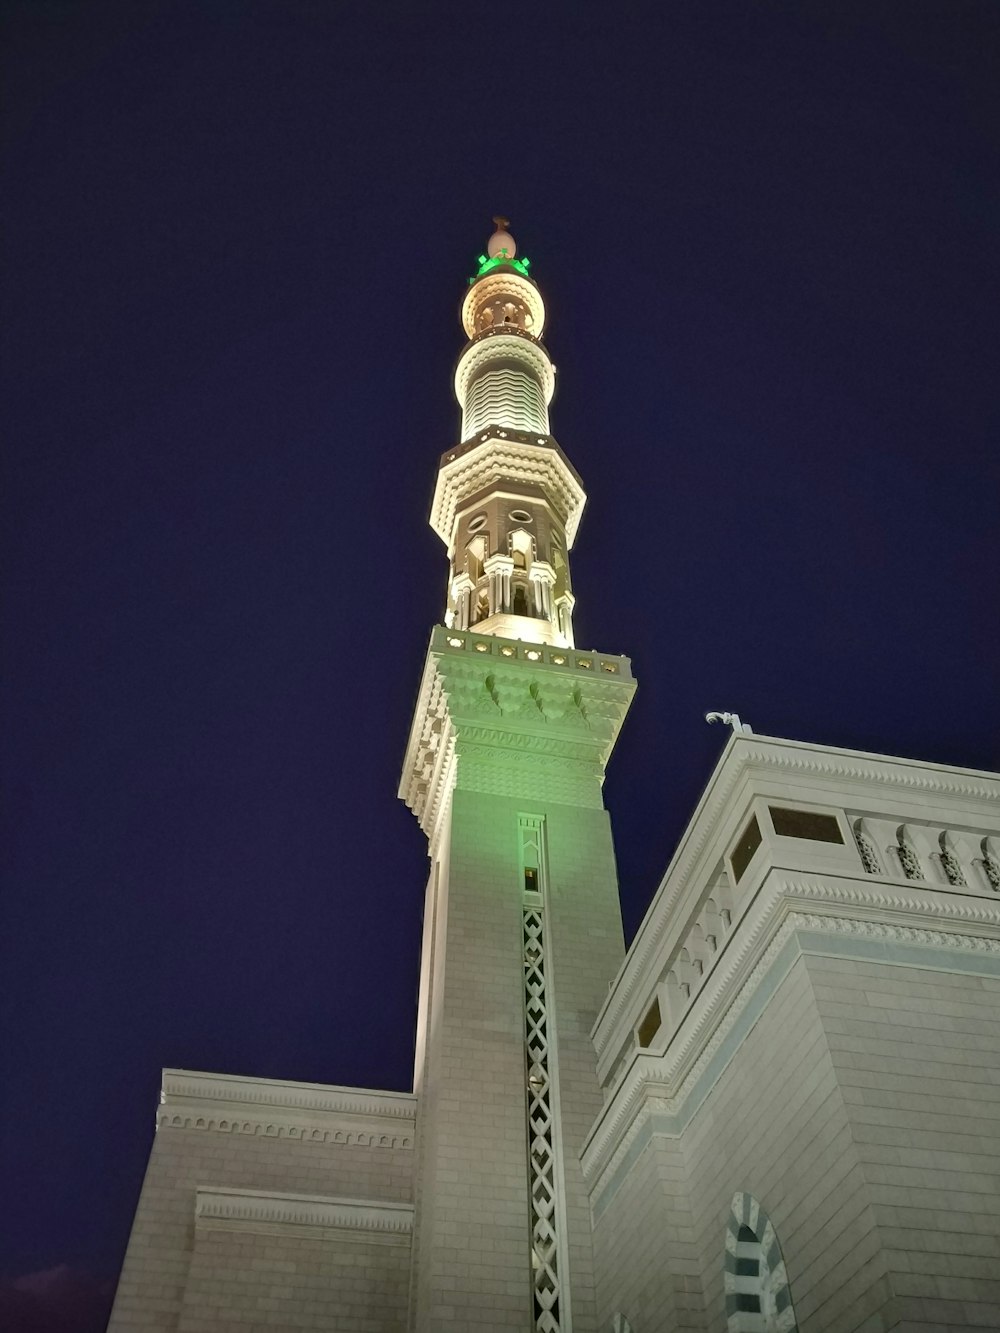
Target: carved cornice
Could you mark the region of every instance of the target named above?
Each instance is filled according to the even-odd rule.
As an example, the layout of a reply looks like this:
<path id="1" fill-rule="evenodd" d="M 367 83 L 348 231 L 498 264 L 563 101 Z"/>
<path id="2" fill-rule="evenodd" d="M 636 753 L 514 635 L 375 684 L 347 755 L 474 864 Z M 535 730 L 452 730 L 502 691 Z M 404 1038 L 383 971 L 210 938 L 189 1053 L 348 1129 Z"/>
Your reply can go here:
<path id="1" fill-rule="evenodd" d="M 525 483 L 541 488 L 565 526 L 567 550 L 572 546 L 587 497 L 574 471 L 551 436 L 525 437 L 506 428 L 490 428 L 476 439 L 445 455 L 436 482 L 430 518 L 430 525 L 450 550 L 457 512 L 463 500 L 492 483 Z"/>
<path id="2" fill-rule="evenodd" d="M 724 965 L 711 975 L 661 1056 L 637 1053 L 614 1095 L 596 1121 L 582 1153 L 584 1174 L 595 1193 L 619 1164 L 650 1114 L 683 1115 L 685 1103 L 790 938 L 805 930 L 971 951 L 1000 957 L 1000 902 L 962 899 L 918 889 L 866 892 L 867 886 L 844 880 L 776 876 L 763 887 L 753 910 L 743 922 Z M 947 926 L 977 925 L 982 933 L 973 935 Z M 926 923 L 931 918 L 941 926 L 935 930 Z"/>
<path id="3" fill-rule="evenodd" d="M 307 1227 L 370 1232 L 407 1237 L 412 1231 L 414 1210 L 412 1205 L 263 1191 L 209 1187 L 198 1187 L 196 1197 L 195 1212 L 196 1224 L 213 1223 L 251 1229 L 262 1226 L 270 1230 L 276 1227 Z"/>
<path id="4" fill-rule="evenodd" d="M 438 627 L 433 631 L 405 758 L 399 795 L 414 812 L 430 838 L 464 760 L 543 764 L 553 761 L 586 765 L 600 780 L 636 688 L 627 659 L 491 638 L 481 640 Z M 488 651 L 476 651 L 479 641 Z"/>
<path id="5" fill-rule="evenodd" d="M 747 747 L 744 762 L 766 768 L 812 775 L 849 782 L 860 781 L 895 787 L 905 791 L 921 791 L 954 799 L 982 801 L 994 806 L 1000 797 L 1000 776 L 980 771 L 955 769 L 908 759 L 814 746 L 764 737 L 737 738 Z"/>
<path id="6" fill-rule="evenodd" d="M 164 1071 L 157 1121 L 159 1127 L 243 1133 L 311 1142 L 329 1142 L 374 1147 L 413 1148 L 417 1100 L 414 1095 L 323 1085 L 253 1079 L 169 1069 Z"/>
<path id="7" fill-rule="evenodd" d="M 994 822 L 1000 790 L 1000 776 L 969 770 L 960 770 L 903 759 L 810 745 L 776 738 L 736 734 L 730 739 L 679 844 L 593 1028 L 592 1035 L 599 1054 L 611 1043 L 624 1014 L 638 1001 L 637 994 L 646 986 L 648 970 L 660 961 L 681 898 L 689 891 L 692 879 L 711 873 L 722 850 L 718 845 L 727 820 L 739 814 L 731 801 L 737 789 L 757 778 L 798 776 L 803 779 L 803 799 L 819 778 L 845 788 L 860 783 L 875 789 L 871 798 L 877 803 L 877 792 L 907 793 L 918 792 L 940 796 L 945 803 L 974 800 L 993 808 Z M 857 804 L 862 796 L 856 791 L 842 791 L 845 805 Z"/>

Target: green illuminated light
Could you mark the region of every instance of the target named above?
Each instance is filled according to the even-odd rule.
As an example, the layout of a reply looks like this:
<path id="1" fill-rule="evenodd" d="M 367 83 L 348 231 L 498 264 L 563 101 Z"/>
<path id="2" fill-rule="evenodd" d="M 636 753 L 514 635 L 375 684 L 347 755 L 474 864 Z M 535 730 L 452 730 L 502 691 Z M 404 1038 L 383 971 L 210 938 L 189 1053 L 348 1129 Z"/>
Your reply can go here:
<path id="1" fill-rule="evenodd" d="M 504 252 L 493 258 L 489 258 L 483 254 L 479 256 L 477 262 L 479 266 L 477 274 L 469 281 L 474 281 L 484 276 L 502 265 L 511 267 L 522 276 L 527 277 L 531 261 L 527 259 L 508 258 Z"/>

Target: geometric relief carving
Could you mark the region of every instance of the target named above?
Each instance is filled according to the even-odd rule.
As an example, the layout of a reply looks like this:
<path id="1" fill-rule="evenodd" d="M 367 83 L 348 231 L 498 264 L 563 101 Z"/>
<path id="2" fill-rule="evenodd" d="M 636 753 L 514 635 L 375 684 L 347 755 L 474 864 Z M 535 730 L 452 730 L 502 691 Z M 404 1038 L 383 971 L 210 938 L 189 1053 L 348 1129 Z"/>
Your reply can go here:
<path id="1" fill-rule="evenodd" d="M 543 908 L 544 876 L 541 820 L 530 816 L 519 817 L 520 859 L 523 876 L 522 927 L 526 1108 L 532 1295 L 534 1333 L 558 1333 L 562 1330 L 561 1249 L 562 1210 L 557 1183 L 557 1148 L 554 1115 L 548 995 L 546 977 L 546 945 Z"/>
<path id="2" fill-rule="evenodd" d="M 545 942 L 541 907 L 526 906 L 523 911 L 525 1042 L 527 1078 L 527 1118 L 534 1324 L 537 1333 L 558 1333 L 561 1328 L 558 1244 L 558 1214 L 555 1177 L 555 1157 L 545 974 Z"/>
<path id="3" fill-rule="evenodd" d="M 854 821 L 853 830 L 857 846 L 865 872 L 874 875 L 880 875 L 884 873 L 874 845 L 864 829 L 863 822 L 860 818 Z"/>
<path id="4" fill-rule="evenodd" d="M 219 1187 L 200 1187 L 196 1190 L 195 1223 L 211 1222 L 241 1226 L 321 1227 L 406 1235 L 412 1230 L 413 1209 L 412 1205 Z"/>
<path id="5" fill-rule="evenodd" d="M 256 1117 L 249 1119 L 208 1116 L 198 1116 L 192 1112 L 175 1112 L 160 1109 L 156 1118 L 157 1128 L 194 1129 L 253 1135 L 258 1137 L 275 1138 L 307 1143 L 332 1143 L 347 1146 L 358 1146 L 394 1149 L 411 1149 L 413 1145 L 413 1133 L 371 1131 L 358 1128 L 339 1128 L 289 1124 Z"/>

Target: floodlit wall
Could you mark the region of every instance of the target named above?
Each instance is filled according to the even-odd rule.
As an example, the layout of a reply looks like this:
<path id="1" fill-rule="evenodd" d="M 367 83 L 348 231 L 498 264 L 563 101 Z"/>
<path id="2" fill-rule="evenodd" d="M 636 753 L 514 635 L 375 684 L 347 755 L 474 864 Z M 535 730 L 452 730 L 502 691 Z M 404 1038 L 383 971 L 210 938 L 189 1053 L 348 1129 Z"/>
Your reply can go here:
<path id="1" fill-rule="evenodd" d="M 588 778 L 590 809 L 555 803 L 541 794 L 570 784 L 570 777 L 548 774 L 533 793 L 527 780 L 523 799 L 458 788 L 452 799 L 450 834 L 433 910 L 437 926 L 427 1013 L 426 1063 L 421 1074 L 420 1180 L 415 1243 L 418 1329 L 527 1328 L 530 1317 L 531 1238 L 529 1222 L 526 1106 L 525 1007 L 522 926 L 522 872 L 518 843 L 519 817 L 527 812 L 545 819 L 548 1001 L 559 1089 L 558 1118 L 562 1154 L 557 1185 L 563 1200 L 573 1329 L 580 1333 L 596 1330 L 588 1202 L 579 1164 L 579 1147 L 601 1103 L 589 1034 L 610 975 L 624 954 L 610 829 L 595 777 Z M 481 781 L 497 784 L 484 762 Z M 466 781 L 476 786 L 474 766 L 468 765 Z"/>
<path id="2" fill-rule="evenodd" d="M 1000 1025 L 1000 875 L 996 776 L 744 735 L 728 745 L 593 1030 L 605 1101 L 581 1155 L 592 1211 L 601 1321 L 623 1314 L 633 1329 L 700 1329 L 710 1333 L 921 1333 L 1000 1327 Z"/>
<path id="3" fill-rule="evenodd" d="M 409 1265 L 415 1100 L 412 1096 L 166 1071 L 158 1125 L 109 1327 L 110 1332 L 200 1333 L 202 1329 L 309 1328 L 320 1312 L 327 1328 L 348 1331 L 376 1326 L 357 1322 L 368 1293 L 379 1289 L 380 1331 L 405 1327 L 405 1284 L 398 1277 Z"/>
<path id="4" fill-rule="evenodd" d="M 958 969 L 983 963 L 942 947 L 921 967 L 844 958 L 809 958 L 810 977 L 883 1252 L 902 1327 L 911 1330 L 1000 1329 L 1000 978 Z"/>

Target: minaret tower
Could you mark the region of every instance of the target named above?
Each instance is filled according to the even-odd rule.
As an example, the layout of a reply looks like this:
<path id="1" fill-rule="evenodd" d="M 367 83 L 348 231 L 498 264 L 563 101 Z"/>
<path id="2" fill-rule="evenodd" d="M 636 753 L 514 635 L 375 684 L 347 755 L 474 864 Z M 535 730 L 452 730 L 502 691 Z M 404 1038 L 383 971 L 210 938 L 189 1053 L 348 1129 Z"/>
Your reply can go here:
<path id="1" fill-rule="evenodd" d="M 461 444 L 442 458 L 431 518 L 432 526 L 448 547 L 451 567 L 445 624 L 453 628 L 572 648 L 572 597 L 566 554 L 572 544 L 586 498 L 577 475 L 549 433 L 548 408 L 555 388 L 555 369 L 542 342 L 546 313 L 540 291 L 528 275 L 530 261 L 517 258 L 515 240 L 505 229 L 506 219 L 496 218 L 497 226 L 462 305 L 461 318 L 468 340 L 455 372 L 455 392 L 462 410 Z"/>
<path id="2" fill-rule="evenodd" d="M 417 1333 L 483 1328 L 556 1333 L 596 1333 L 590 1218 L 578 1153 L 601 1104 L 590 1031 L 624 953 L 611 831 L 602 799 L 603 772 L 635 688 L 628 658 L 574 648 L 569 556 L 586 498 L 580 480 L 550 433 L 548 413 L 556 372 L 543 343 L 545 303 L 501 218 L 461 306 L 467 343 L 459 358 L 454 384 L 462 412 L 461 441 L 441 458 L 430 522 L 447 547 L 450 563 L 444 624 L 433 629 L 399 789 L 428 836 L 431 868 L 426 897 L 414 1086 L 419 1098 L 411 1327 Z"/>

